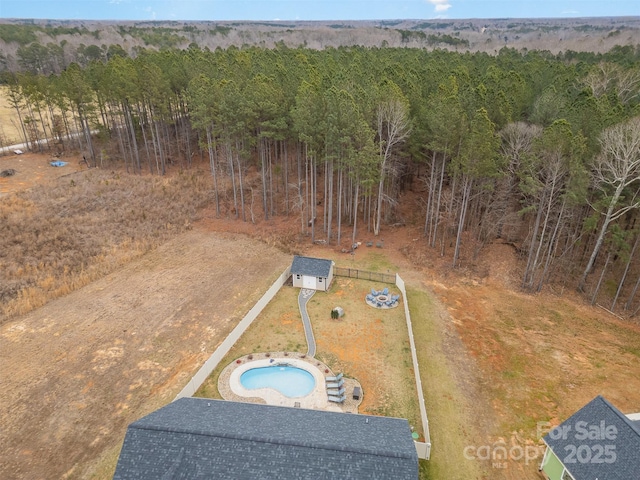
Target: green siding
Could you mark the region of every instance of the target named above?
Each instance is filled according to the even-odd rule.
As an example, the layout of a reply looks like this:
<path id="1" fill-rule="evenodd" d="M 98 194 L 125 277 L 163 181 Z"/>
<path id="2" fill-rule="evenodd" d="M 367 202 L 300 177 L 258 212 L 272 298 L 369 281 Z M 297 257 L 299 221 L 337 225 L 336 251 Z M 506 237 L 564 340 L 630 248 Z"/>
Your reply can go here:
<path id="1" fill-rule="evenodd" d="M 564 470 L 564 466 L 561 462 L 556 456 L 551 449 L 549 449 L 544 463 L 541 469 L 546 473 L 550 480 L 562 480 L 562 475 Z"/>

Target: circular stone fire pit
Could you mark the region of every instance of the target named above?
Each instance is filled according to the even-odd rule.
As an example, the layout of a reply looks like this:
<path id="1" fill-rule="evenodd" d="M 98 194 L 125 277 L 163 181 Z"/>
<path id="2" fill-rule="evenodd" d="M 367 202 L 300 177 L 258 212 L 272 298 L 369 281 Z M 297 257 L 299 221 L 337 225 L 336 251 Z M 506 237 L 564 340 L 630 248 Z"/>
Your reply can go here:
<path id="1" fill-rule="evenodd" d="M 368 305 L 374 308 L 383 309 L 388 309 L 397 307 L 399 304 L 400 295 L 390 293 L 387 288 L 381 291 L 376 291 L 374 288 L 370 293 L 366 295 L 365 300 Z"/>

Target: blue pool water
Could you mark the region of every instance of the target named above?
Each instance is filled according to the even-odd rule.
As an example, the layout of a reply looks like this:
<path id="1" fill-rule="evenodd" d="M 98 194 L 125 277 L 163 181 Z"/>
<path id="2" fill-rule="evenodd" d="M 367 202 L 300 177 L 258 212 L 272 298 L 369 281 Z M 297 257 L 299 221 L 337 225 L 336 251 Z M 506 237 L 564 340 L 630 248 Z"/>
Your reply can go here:
<path id="1" fill-rule="evenodd" d="M 290 366 L 272 365 L 272 366 L 250 369 L 243 373 L 240 377 L 240 383 L 247 389 L 271 388 L 277 390 L 285 396 L 292 398 L 305 396 L 311 392 L 315 386 L 315 380 L 312 374 L 305 370 Z"/>

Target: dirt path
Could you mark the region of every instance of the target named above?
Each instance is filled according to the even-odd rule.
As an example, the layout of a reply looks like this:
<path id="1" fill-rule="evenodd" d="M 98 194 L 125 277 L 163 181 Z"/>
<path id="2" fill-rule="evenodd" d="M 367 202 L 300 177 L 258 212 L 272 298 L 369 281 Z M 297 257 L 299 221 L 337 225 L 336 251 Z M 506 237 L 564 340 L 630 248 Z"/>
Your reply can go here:
<path id="1" fill-rule="evenodd" d="M 201 227 L 177 238 L 113 274 L 25 316 L 0 326 L 0 478 L 86 478 L 100 456 L 119 447 L 130 422 L 172 400 L 182 386 L 290 261 L 291 257 L 243 236 L 212 233 Z"/>

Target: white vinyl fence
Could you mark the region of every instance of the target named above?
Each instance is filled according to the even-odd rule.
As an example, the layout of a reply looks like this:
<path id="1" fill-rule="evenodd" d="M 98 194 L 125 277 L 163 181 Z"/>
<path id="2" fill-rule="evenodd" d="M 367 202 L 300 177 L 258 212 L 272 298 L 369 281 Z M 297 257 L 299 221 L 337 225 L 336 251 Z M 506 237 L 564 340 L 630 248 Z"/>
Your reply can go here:
<path id="1" fill-rule="evenodd" d="M 285 283 L 290 275 L 290 267 L 287 267 L 284 271 L 252 308 L 217 348 L 209 358 L 191 379 L 188 383 L 178 394 L 175 399 L 192 396 L 216 367 L 232 347 Z"/>
<path id="2" fill-rule="evenodd" d="M 400 276 L 396 273 L 396 285 L 400 290 L 402 295 L 407 325 L 415 377 L 420 411 L 424 434 L 425 442 L 414 442 L 419 458 L 426 459 L 430 459 L 431 444 L 428 419 L 426 409 L 420 375 L 416 349 L 413 334 L 411 318 L 407 298 L 405 284 Z"/>

